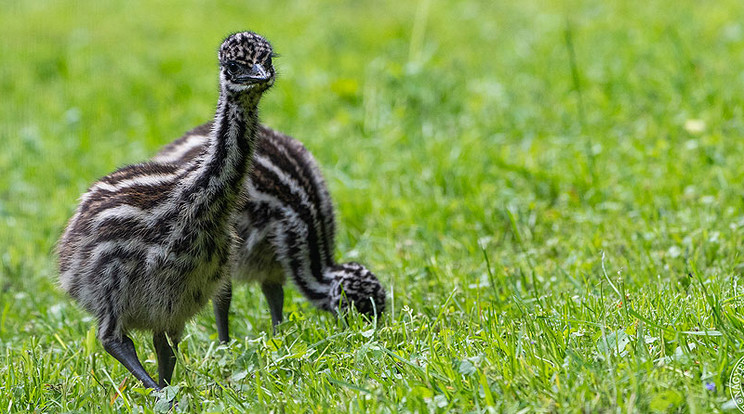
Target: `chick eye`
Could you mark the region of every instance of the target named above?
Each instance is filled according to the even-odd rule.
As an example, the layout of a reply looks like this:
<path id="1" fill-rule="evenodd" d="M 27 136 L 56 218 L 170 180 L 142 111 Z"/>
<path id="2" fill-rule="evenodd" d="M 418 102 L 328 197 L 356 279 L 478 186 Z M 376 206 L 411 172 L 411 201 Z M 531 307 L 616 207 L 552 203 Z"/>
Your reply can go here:
<path id="1" fill-rule="evenodd" d="M 234 61 L 229 61 L 225 63 L 225 67 L 230 73 L 234 74 L 240 70 L 240 64 Z"/>

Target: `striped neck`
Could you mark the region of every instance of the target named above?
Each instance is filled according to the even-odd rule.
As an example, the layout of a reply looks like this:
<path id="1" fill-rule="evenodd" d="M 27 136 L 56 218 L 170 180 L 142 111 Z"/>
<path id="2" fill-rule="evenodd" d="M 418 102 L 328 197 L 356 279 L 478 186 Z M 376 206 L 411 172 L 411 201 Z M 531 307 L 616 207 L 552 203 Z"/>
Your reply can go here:
<path id="1" fill-rule="evenodd" d="M 182 192 L 182 199 L 189 200 L 187 216 L 199 221 L 227 220 L 234 207 L 244 179 L 251 164 L 255 143 L 258 120 L 257 104 L 260 98 L 260 93 L 231 93 L 222 89 L 220 95 L 213 125 L 206 150 L 203 156 L 187 170 L 187 174 L 192 177 Z"/>
<path id="2" fill-rule="evenodd" d="M 303 266 L 298 267 L 291 265 L 290 273 L 296 285 L 306 297 L 318 307 L 322 309 L 330 311 L 332 310 L 328 299 L 333 286 L 337 283 L 337 278 L 335 274 L 333 265 L 324 267 L 321 272 L 315 273 L 310 269 Z"/>

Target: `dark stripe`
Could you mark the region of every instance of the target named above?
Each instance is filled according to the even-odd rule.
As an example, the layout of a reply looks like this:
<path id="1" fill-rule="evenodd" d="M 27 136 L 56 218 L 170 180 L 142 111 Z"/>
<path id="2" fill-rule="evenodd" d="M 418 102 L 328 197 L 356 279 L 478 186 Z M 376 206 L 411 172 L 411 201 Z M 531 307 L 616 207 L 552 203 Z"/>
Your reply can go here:
<path id="1" fill-rule="evenodd" d="M 239 138 L 245 130 L 244 122 L 240 119 L 231 119 L 230 114 L 230 105 L 225 105 L 225 110 L 222 116 L 221 123 L 216 133 L 214 146 L 216 145 L 215 151 L 211 159 L 207 165 L 207 168 L 202 177 L 204 182 L 200 187 L 206 188 L 210 178 L 220 176 L 220 172 L 224 167 L 228 153 L 227 147 L 231 123 L 235 122 L 238 132 Z"/>
<path id="2" fill-rule="evenodd" d="M 110 269 L 107 277 L 103 279 L 104 294 L 103 296 L 109 303 L 109 305 L 112 309 L 114 306 L 113 302 L 116 297 L 117 299 L 120 286 L 120 278 L 127 275 L 121 274 L 132 268 L 137 268 L 139 263 L 122 263 L 120 261 L 109 264 Z"/>
<path id="3" fill-rule="evenodd" d="M 178 255 L 189 255 L 193 256 L 196 252 L 194 250 L 194 246 L 195 248 L 198 236 L 197 232 L 192 229 L 186 229 L 185 234 L 181 235 L 182 236 L 175 240 L 172 246 L 172 253 Z"/>
<path id="4" fill-rule="evenodd" d="M 115 321 L 118 319 L 117 315 L 113 312 L 113 308 L 109 300 L 105 305 L 100 308 L 96 316 L 99 322 L 99 336 L 101 339 L 114 338 L 116 337 L 116 325 Z M 107 319 L 108 321 L 106 330 L 102 330 L 103 321 Z"/>
<path id="5" fill-rule="evenodd" d="M 170 229 L 166 221 L 161 221 L 153 225 L 147 225 L 136 219 L 131 217 L 110 217 L 101 222 L 97 229 L 95 243 L 99 243 L 118 240 L 128 240 L 135 239 L 139 242 L 150 244 L 163 244 L 169 235 Z"/>
<path id="6" fill-rule="evenodd" d="M 99 189 L 89 194 L 88 199 L 80 206 L 80 210 L 78 223 L 82 223 L 88 225 L 90 221 L 94 220 L 97 215 L 109 209 L 126 205 L 138 208 L 145 211 L 156 207 L 167 200 L 176 184 L 175 182 L 169 182 L 157 185 L 138 185 L 119 190 L 115 192 L 106 190 Z"/>
<path id="7" fill-rule="evenodd" d="M 308 285 L 302 275 L 302 254 L 298 243 L 291 243 L 292 240 L 302 240 L 297 233 L 290 229 L 286 229 L 285 233 L 284 246 L 288 256 L 285 259 L 295 283 L 305 296 L 311 300 L 315 301 L 319 301 L 327 296 L 327 292 L 323 292 L 319 293 L 309 289 Z M 276 240 L 274 243 L 282 241 Z"/>
<path id="8" fill-rule="evenodd" d="M 202 135 L 206 136 L 210 134 L 212 130 L 214 123 L 213 121 L 209 121 L 192 129 L 188 131 L 188 132 L 184 134 L 185 137 L 193 135 Z"/>
<path id="9" fill-rule="evenodd" d="M 186 152 L 180 157 L 172 161 L 177 164 L 181 165 L 191 161 L 204 153 L 206 149 L 205 145 L 198 145 Z M 205 139 L 204 144 L 207 142 Z"/>
<path id="10" fill-rule="evenodd" d="M 196 170 L 200 168 L 202 163 L 203 163 L 203 159 L 201 158 L 196 158 L 193 160 L 191 160 L 191 162 L 187 167 L 182 170 L 182 174 L 179 175 L 178 180 L 179 182 L 182 181 L 189 175 Z"/>
<path id="11" fill-rule="evenodd" d="M 100 277 L 108 264 L 115 261 L 124 262 L 130 265 L 126 268 L 134 268 L 139 270 L 140 272 L 144 270 L 144 266 L 147 260 L 147 255 L 145 251 L 139 250 L 133 250 L 120 246 L 112 247 L 99 255 L 95 263 L 93 263 L 90 274 L 91 281 Z"/>
<path id="12" fill-rule="evenodd" d="M 216 145 L 215 153 L 213 155 L 207 166 L 207 171 L 202 174 L 196 181 L 193 186 L 185 191 L 183 195 L 183 200 L 190 200 L 195 193 L 202 191 L 207 188 L 211 174 L 223 162 L 226 152 L 226 146 L 227 135 L 229 131 L 229 105 L 225 105 L 221 117 L 221 122 L 215 130 L 215 142 L 210 143 L 210 145 Z"/>
<path id="13" fill-rule="evenodd" d="M 192 257 L 196 260 L 207 262 L 211 261 L 217 254 L 219 264 L 224 265 L 228 260 L 231 248 L 230 238 L 226 237 L 217 239 L 210 235 L 221 234 L 227 232 L 228 225 L 226 220 L 219 221 L 205 220 L 199 220 L 188 227 L 185 231 L 172 245 L 172 254 L 182 257 Z"/>
<path id="14" fill-rule="evenodd" d="M 245 210 L 248 212 L 250 220 L 248 221 L 242 221 L 236 226 L 239 234 L 243 236 L 250 232 L 253 229 L 260 229 L 264 227 L 273 219 L 277 220 L 281 218 L 281 214 L 280 210 L 265 202 L 256 202 L 252 201 L 247 204 Z"/>
<path id="15" fill-rule="evenodd" d="M 140 272 L 146 260 L 145 252 L 124 249 L 120 247 L 116 247 L 100 255 L 88 275 L 90 286 L 97 286 L 96 295 L 99 300 L 99 306 L 97 314 L 100 323 L 108 319 L 108 328 L 100 335 L 105 338 L 115 336 L 117 322 L 121 318 L 115 311 L 115 303 L 120 297 L 120 281 L 126 279 L 131 284 L 137 283 L 137 278 L 141 276 Z"/>
<path id="16" fill-rule="evenodd" d="M 177 171 L 178 167 L 177 165 L 169 163 L 162 163 L 151 162 L 147 163 L 137 164 L 123 167 L 99 180 L 99 181 L 114 185 L 122 181 L 138 177 L 152 175 L 164 175 L 173 174 Z"/>
<path id="17" fill-rule="evenodd" d="M 159 257 L 155 265 L 156 269 L 163 269 L 167 268 L 171 273 L 179 275 L 184 275 L 192 272 L 197 266 L 200 258 L 192 253 L 179 253 L 172 249 L 171 253 L 175 258 L 171 260 L 168 258 Z"/>
<path id="18" fill-rule="evenodd" d="M 236 174 L 228 180 L 230 187 L 224 186 L 217 189 L 218 191 L 212 194 L 210 201 L 197 204 L 193 202 L 191 207 L 192 213 L 196 219 L 196 226 L 199 222 L 216 223 L 226 220 L 231 216 L 237 199 L 237 192 L 232 189 L 238 187 L 238 183 L 242 178 L 240 174 Z M 196 191 L 192 191 L 190 195 L 195 197 Z M 209 228 L 208 224 L 205 228 Z"/>
<path id="19" fill-rule="evenodd" d="M 276 197 L 282 203 L 285 208 L 289 208 L 295 211 L 308 228 L 308 236 L 306 239 L 310 256 L 311 273 L 316 280 L 323 282 L 322 270 L 323 264 L 320 255 L 317 230 L 314 223 L 310 210 L 302 204 L 299 195 L 294 194 L 288 187 L 279 188 L 280 179 L 271 171 L 259 164 L 254 165 L 254 183 L 257 187 L 261 186 Z"/>
<path id="20" fill-rule="evenodd" d="M 191 206 L 195 218 L 203 217 L 212 221 L 219 220 L 225 220 L 230 214 L 238 193 L 241 189 L 240 185 L 247 170 L 247 163 L 252 145 L 250 137 L 245 135 L 249 132 L 245 120 L 238 117 L 230 117 L 230 106 L 226 105 L 222 117 L 222 121 L 215 133 L 215 152 L 202 174 L 196 181 L 192 187 L 183 192 L 182 201 L 194 200 L 195 194 L 207 189 L 211 178 L 215 176 L 220 184 L 214 191 L 209 202 Z M 234 169 L 228 175 L 224 172 L 228 158 L 228 150 L 229 130 L 231 123 L 236 130 L 236 143 L 239 153 L 234 161 Z M 253 117 L 248 112 L 245 117 Z"/>

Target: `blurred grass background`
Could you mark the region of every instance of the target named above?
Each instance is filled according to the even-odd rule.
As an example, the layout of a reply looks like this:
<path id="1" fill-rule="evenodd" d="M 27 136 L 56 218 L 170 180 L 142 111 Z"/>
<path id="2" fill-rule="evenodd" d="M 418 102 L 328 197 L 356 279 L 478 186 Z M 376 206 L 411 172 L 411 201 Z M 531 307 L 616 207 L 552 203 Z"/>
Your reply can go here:
<path id="1" fill-rule="evenodd" d="M 311 308 L 293 291 L 286 301 L 290 319 L 272 339 L 265 303 L 253 286 L 237 291 L 233 309 L 234 353 L 214 348 L 213 320 L 206 310 L 189 327 L 178 368 L 180 410 L 327 411 L 552 411 L 703 412 L 733 409 L 726 384 L 733 364 L 742 355 L 741 280 L 742 271 L 744 144 L 744 8 L 738 0 L 629 2 L 551 1 L 208 2 L 204 1 L 5 1 L 0 4 L 0 318 L 0 406 L 10 410 L 147 412 L 160 409 L 129 380 L 122 398 L 115 391 L 128 374 L 92 340 L 92 320 L 55 289 L 53 246 L 81 194 L 92 181 L 120 166 L 144 159 L 188 129 L 211 118 L 216 101 L 217 45 L 230 32 L 251 29 L 269 38 L 278 54 L 279 80 L 261 105 L 263 123 L 301 139 L 321 163 L 338 209 L 338 256 L 367 263 L 390 289 L 391 309 L 374 330 L 358 320 L 349 327 Z M 145 335 L 135 340 L 142 358 L 154 358 Z"/>

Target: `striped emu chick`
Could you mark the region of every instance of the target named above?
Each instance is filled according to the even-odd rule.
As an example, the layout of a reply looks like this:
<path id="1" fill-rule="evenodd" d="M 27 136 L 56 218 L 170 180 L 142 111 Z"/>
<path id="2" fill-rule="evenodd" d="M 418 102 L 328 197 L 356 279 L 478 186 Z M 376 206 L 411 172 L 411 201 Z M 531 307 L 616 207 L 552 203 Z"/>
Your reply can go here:
<path id="1" fill-rule="evenodd" d="M 246 192 L 245 204 L 236 212 L 235 223 L 240 240 L 240 246 L 233 260 L 233 280 L 259 282 L 268 303 L 274 327 L 282 321 L 284 275 L 290 276 L 302 293 L 317 307 L 332 312 L 343 310 L 352 305 L 361 313 L 372 314 L 383 312 L 385 305 L 385 291 L 376 276 L 362 265 L 354 262 L 337 264 L 333 256 L 335 231 L 333 204 L 322 175 L 313 156 L 299 141 L 259 125 L 253 168 L 249 178 L 244 184 Z M 177 165 L 187 164 L 204 150 L 212 124 L 208 123 L 196 128 L 163 149 L 154 159 L 159 162 L 171 162 Z M 228 314 L 231 298 L 231 286 L 227 285 L 213 300 L 220 341 L 229 342 L 228 325 Z"/>
<path id="2" fill-rule="evenodd" d="M 213 125 L 205 131 L 204 150 L 186 162 L 176 164 L 155 161 L 124 167 L 98 181 L 85 193 L 58 244 L 61 287 L 97 318 L 99 339 L 105 350 L 119 361 L 147 387 L 158 389 L 170 383 L 176 358 L 167 338 L 177 344 L 187 321 L 229 280 L 229 258 L 236 245 L 231 219 L 240 197 L 244 180 L 252 162 L 258 122 L 257 106 L 262 94 L 274 84 L 271 45 L 264 39 L 251 31 L 230 35 L 219 48 L 220 91 Z M 142 367 L 127 332 L 134 329 L 152 331 L 158 362 L 159 384 Z"/>

